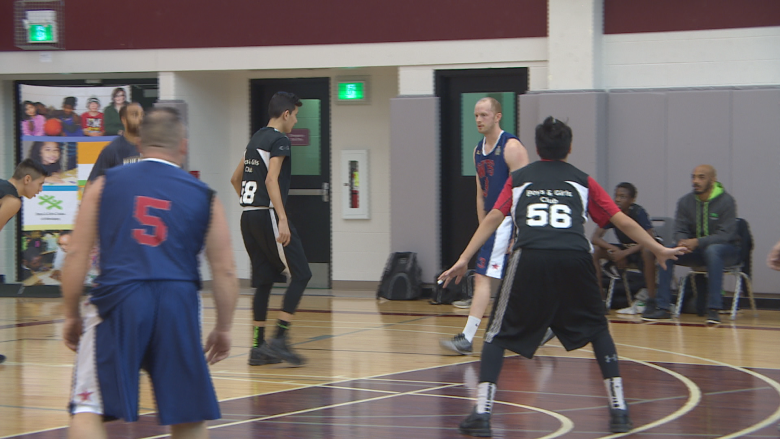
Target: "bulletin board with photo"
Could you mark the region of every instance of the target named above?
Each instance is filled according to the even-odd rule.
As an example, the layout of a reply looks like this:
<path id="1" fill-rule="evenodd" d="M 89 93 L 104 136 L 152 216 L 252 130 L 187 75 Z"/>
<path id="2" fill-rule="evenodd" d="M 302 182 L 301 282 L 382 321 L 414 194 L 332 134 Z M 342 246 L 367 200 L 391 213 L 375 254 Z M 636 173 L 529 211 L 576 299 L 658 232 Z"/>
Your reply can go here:
<path id="1" fill-rule="evenodd" d="M 18 126 L 19 161 L 30 158 L 40 163 L 48 173 L 41 193 L 32 199 L 22 198 L 19 270 L 23 285 L 58 285 L 60 280 L 60 268 L 75 219 L 84 185 L 101 150 L 123 132 L 118 111 L 130 101 L 130 85 L 104 87 L 75 87 L 20 84 L 18 88 L 19 106 L 16 119 Z"/>

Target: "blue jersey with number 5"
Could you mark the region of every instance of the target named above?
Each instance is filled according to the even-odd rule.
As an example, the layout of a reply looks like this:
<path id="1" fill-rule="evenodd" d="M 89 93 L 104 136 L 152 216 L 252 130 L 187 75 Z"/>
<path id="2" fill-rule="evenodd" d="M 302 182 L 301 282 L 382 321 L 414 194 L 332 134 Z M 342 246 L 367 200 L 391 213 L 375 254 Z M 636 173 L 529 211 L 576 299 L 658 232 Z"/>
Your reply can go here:
<path id="1" fill-rule="evenodd" d="M 100 274 L 94 282 L 99 285 L 92 291 L 93 303 L 107 305 L 121 300 L 118 286 L 143 281 L 191 281 L 200 288 L 199 261 L 198 256 L 204 244 L 211 213 L 211 205 L 214 192 L 206 185 L 185 171 L 167 162 L 150 159 L 140 162 L 110 169 L 106 173 L 98 218 Z M 102 312 L 106 307 L 100 306 Z"/>

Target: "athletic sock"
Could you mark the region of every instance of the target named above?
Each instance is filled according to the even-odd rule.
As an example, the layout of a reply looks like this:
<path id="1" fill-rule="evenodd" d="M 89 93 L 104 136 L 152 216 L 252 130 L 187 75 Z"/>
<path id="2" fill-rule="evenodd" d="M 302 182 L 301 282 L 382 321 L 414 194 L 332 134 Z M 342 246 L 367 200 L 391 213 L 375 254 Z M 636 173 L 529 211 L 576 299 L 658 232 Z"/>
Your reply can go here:
<path id="1" fill-rule="evenodd" d="M 468 342 L 472 342 L 478 329 L 481 322 L 480 318 L 469 316 L 466 324 L 464 328 L 463 333 Z"/>
<path id="2" fill-rule="evenodd" d="M 622 381 L 622 377 L 614 377 L 612 378 L 608 378 L 604 380 L 605 385 L 607 390 L 608 397 L 610 401 L 610 408 L 623 410 L 627 409 L 623 393 Z"/>
<path id="3" fill-rule="evenodd" d="M 477 396 L 476 413 L 480 414 L 485 413 L 491 413 L 496 391 L 496 384 L 489 382 L 482 382 L 478 384 L 477 391 Z"/>
<path id="4" fill-rule="evenodd" d="M 289 329 L 290 325 L 290 322 L 281 320 L 278 320 L 277 323 L 275 338 L 282 338 L 285 334 L 285 332 Z"/>
<path id="5" fill-rule="evenodd" d="M 252 346 L 256 348 L 258 347 L 263 343 L 264 339 L 264 326 L 254 326 L 253 333 L 253 344 Z"/>

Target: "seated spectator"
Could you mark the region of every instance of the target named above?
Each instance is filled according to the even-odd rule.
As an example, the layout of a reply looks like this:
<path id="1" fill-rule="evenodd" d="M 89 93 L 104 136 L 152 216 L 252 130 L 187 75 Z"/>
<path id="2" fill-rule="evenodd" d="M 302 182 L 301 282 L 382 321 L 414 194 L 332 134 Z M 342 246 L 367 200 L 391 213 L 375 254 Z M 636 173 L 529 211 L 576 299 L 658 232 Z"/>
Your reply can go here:
<path id="1" fill-rule="evenodd" d="M 688 253 L 678 257 L 674 264 L 686 266 L 706 266 L 708 290 L 707 314 L 706 322 L 712 324 L 720 324 L 718 312 L 722 307 L 723 267 L 738 264 L 740 256 L 736 219 L 736 204 L 732 196 L 728 194 L 717 180 L 715 169 L 709 165 L 700 165 L 695 168 L 692 175 L 693 192 L 681 197 L 678 201 L 676 210 L 674 239 L 677 246 L 688 248 Z M 657 294 L 657 309 L 644 311 L 643 319 L 650 321 L 665 320 L 670 318 L 671 281 L 673 276 L 673 263 L 667 263 L 667 270 L 660 270 Z"/>
<path id="2" fill-rule="evenodd" d="M 632 264 L 639 268 L 643 273 L 649 299 L 646 306 L 654 306 L 656 291 L 656 276 L 655 257 L 649 250 L 638 244 L 624 233 L 615 227 L 612 223 L 608 223 L 604 228 L 597 228 L 592 235 L 591 241 L 594 246 L 593 258 L 600 288 L 603 288 L 601 276 L 601 260 L 607 259 L 613 262 L 618 270 L 624 270 Z M 615 202 L 622 212 L 635 221 L 654 238 L 656 237 L 651 221 L 646 211 L 642 206 L 635 204 L 638 189 L 632 184 L 624 181 L 616 186 L 614 197 Z M 616 244 L 609 243 L 603 238 L 608 229 L 613 229 L 620 243 Z M 637 310 L 634 306 L 617 312 L 627 314 L 635 314 Z"/>

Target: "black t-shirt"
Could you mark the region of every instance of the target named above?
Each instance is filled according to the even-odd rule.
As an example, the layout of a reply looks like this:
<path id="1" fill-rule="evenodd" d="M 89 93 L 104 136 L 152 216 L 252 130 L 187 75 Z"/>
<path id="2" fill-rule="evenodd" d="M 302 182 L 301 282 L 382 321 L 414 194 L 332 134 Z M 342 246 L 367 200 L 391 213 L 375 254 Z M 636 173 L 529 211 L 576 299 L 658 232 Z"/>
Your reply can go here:
<path id="1" fill-rule="evenodd" d="M 133 163 L 140 160 L 140 154 L 136 145 L 129 142 L 123 135 L 115 139 L 101 151 L 88 177 L 88 181 L 92 181 L 101 176 L 105 175 L 106 170 L 118 166 L 129 163 Z"/>
<path id="2" fill-rule="evenodd" d="M 291 143 L 288 137 L 284 134 L 271 127 L 264 127 L 256 132 L 248 143 L 244 156 L 244 168 L 240 201 L 241 206 L 262 207 L 272 207 L 270 199 L 265 183 L 271 158 L 279 156 L 286 157 L 291 157 Z M 285 158 L 283 162 L 279 177 L 279 183 L 282 201 L 285 206 L 289 190 L 291 177 L 291 159 Z"/>
<path id="3" fill-rule="evenodd" d="M 632 204 L 629 208 L 627 214 L 630 218 L 637 222 L 643 229 L 648 230 L 653 228 L 651 221 L 645 209 L 641 206 L 637 204 Z M 621 244 L 635 244 L 635 242 L 623 232 L 611 223 L 603 228 L 606 230 L 613 228 L 618 239 Z"/>

